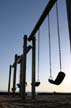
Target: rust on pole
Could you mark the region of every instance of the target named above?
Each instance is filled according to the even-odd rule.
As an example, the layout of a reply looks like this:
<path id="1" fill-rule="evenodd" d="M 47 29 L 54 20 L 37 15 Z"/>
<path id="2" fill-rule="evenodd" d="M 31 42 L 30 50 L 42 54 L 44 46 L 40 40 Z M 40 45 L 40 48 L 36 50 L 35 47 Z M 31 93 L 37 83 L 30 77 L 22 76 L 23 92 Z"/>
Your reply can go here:
<path id="1" fill-rule="evenodd" d="M 11 78 L 11 64 L 9 67 L 9 76 L 8 87 L 8 96 L 10 94 L 10 90 Z"/>
<path id="2" fill-rule="evenodd" d="M 22 99 L 25 99 L 25 93 L 26 89 L 25 91 L 26 87 L 25 83 L 26 81 L 26 53 L 27 41 L 27 35 L 24 35 L 23 44 L 23 50 L 22 63 L 22 72 L 21 85 L 21 95 Z"/>
<path id="3" fill-rule="evenodd" d="M 13 87 L 12 89 L 13 93 L 13 97 L 15 95 L 16 85 L 16 76 L 17 64 L 17 54 L 15 54 L 15 58 L 14 67 L 13 80 Z"/>
<path id="4" fill-rule="evenodd" d="M 36 33 L 42 24 L 46 17 L 49 13 L 52 8 L 57 0 L 49 0 L 49 1 L 44 10 L 38 21 L 32 31 L 30 35 L 29 36 L 28 41 L 30 41 L 34 38 L 33 37 Z"/>
<path id="5" fill-rule="evenodd" d="M 32 99 L 35 99 L 35 69 L 36 65 L 35 67 L 36 62 L 35 64 L 36 60 L 35 57 L 36 59 L 36 42 L 35 37 L 33 37 L 32 42 Z"/>
<path id="6" fill-rule="evenodd" d="M 71 49 L 71 0 L 66 0 L 67 11 L 68 23 L 69 31 L 70 43 L 70 51 Z"/>

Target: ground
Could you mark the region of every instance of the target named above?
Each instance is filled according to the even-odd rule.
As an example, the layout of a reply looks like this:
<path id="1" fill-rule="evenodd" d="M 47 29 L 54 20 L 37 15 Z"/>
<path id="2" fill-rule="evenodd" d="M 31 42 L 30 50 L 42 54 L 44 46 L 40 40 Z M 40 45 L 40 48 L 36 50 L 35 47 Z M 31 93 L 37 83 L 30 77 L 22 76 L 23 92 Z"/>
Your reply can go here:
<path id="1" fill-rule="evenodd" d="M 36 99 L 34 100 L 31 99 L 31 97 L 26 97 L 26 100 L 21 100 L 21 98 L 17 96 L 13 98 L 12 96 L 2 95 L 0 97 L 0 108 L 71 108 L 71 95 L 67 94 L 69 95 L 65 94 L 67 95 L 60 95 L 55 94 L 51 95 L 42 95 L 36 96 Z"/>

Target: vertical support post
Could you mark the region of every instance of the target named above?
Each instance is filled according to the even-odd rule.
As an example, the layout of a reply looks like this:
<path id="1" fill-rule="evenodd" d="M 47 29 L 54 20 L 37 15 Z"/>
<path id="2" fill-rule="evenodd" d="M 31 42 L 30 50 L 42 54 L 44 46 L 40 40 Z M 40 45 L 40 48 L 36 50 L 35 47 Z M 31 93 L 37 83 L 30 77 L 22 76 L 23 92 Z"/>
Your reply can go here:
<path id="1" fill-rule="evenodd" d="M 19 92 L 21 96 L 21 90 L 22 80 L 21 82 L 22 74 L 22 61 L 21 59 L 20 66 L 20 83 L 19 81 L 20 85 Z"/>
<path id="2" fill-rule="evenodd" d="M 35 99 L 35 63 L 36 61 L 35 62 L 36 58 L 35 60 L 36 56 L 36 42 L 35 37 L 33 37 L 32 42 L 32 99 Z"/>
<path id="3" fill-rule="evenodd" d="M 25 85 L 26 81 L 26 53 L 27 41 L 27 35 L 24 35 L 24 40 L 23 38 L 24 43 L 23 46 L 23 50 L 22 63 L 22 79 L 21 92 L 22 99 L 25 99 L 25 93 L 26 83 Z"/>
<path id="4" fill-rule="evenodd" d="M 9 67 L 9 76 L 8 87 L 8 96 L 10 93 L 10 89 L 11 77 L 11 64 Z"/>
<path id="5" fill-rule="evenodd" d="M 69 31 L 70 43 L 70 51 L 71 49 L 71 0 L 66 0 L 67 11 L 68 21 Z"/>
<path id="6" fill-rule="evenodd" d="M 15 56 L 14 68 L 13 79 L 13 89 L 12 87 L 13 93 L 13 97 L 15 95 L 16 85 L 16 76 L 17 64 L 17 53 Z"/>

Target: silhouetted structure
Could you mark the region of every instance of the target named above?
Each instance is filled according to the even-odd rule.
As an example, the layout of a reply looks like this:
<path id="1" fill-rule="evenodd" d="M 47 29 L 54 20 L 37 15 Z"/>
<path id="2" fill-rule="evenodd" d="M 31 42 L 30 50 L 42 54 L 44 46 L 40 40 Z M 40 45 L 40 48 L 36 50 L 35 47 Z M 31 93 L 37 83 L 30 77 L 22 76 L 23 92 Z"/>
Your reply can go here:
<path id="1" fill-rule="evenodd" d="M 19 93 L 21 96 L 21 86 L 22 80 L 21 82 L 22 74 L 22 56 L 21 54 L 17 60 L 17 64 L 21 65 L 20 66 L 20 73 L 19 80 L 19 84 L 17 84 L 17 85 L 19 89 Z"/>
<path id="2" fill-rule="evenodd" d="M 27 35 L 24 35 L 23 42 L 23 49 L 22 62 L 22 72 L 21 85 L 21 95 L 24 100 L 25 98 L 25 88 L 26 76 L 26 54 L 27 42 Z"/>
<path id="3" fill-rule="evenodd" d="M 49 1 L 46 6 L 43 12 L 42 13 L 42 14 L 39 19 L 32 31 L 30 35 L 29 36 L 28 40 L 31 41 L 35 35 L 36 33 L 39 29 L 42 24 L 49 13 L 56 2 L 58 0 L 49 0 Z"/>
<path id="4" fill-rule="evenodd" d="M 10 89 L 11 77 L 11 68 L 12 66 L 10 64 L 9 69 L 9 76 L 8 87 L 8 96 L 10 93 Z"/>
<path id="5" fill-rule="evenodd" d="M 13 95 L 15 95 L 16 85 L 16 76 L 17 64 L 20 64 L 20 81 L 18 85 L 20 90 L 19 91 L 21 95 L 22 99 L 25 99 L 26 85 L 26 62 L 27 54 L 30 50 L 32 48 L 32 84 L 31 82 L 32 90 L 32 99 L 35 99 L 35 88 L 39 83 L 40 85 L 40 82 L 36 83 L 35 80 L 35 75 L 36 59 L 36 38 L 35 36 L 36 32 L 37 32 L 44 21 L 46 17 L 47 17 L 55 3 L 58 1 L 56 0 L 49 0 L 49 1 L 43 12 L 35 26 L 32 31 L 27 40 L 27 35 L 24 35 L 23 42 L 23 54 L 20 56 L 15 55 L 15 60 L 13 65 L 14 69 L 13 80 L 13 85 L 12 92 L 13 90 Z M 71 43 L 71 2 L 70 0 L 66 0 L 67 7 L 68 19 L 69 28 L 70 38 L 70 45 Z M 49 80 L 51 83 L 59 85 L 62 81 L 65 75 L 61 70 L 57 77 L 55 81 L 51 80 Z M 10 92 L 10 86 L 11 70 L 11 65 L 10 68 L 9 77 L 8 92 Z M 28 41 L 32 41 L 32 46 L 30 44 L 27 48 L 27 41 L 30 42 Z M 60 63 L 61 65 L 61 62 Z"/>
<path id="6" fill-rule="evenodd" d="M 16 77 L 17 65 L 17 54 L 15 54 L 15 57 L 13 66 L 14 70 L 13 75 L 13 87 L 12 88 L 13 96 L 15 96 L 16 86 Z"/>
<path id="7" fill-rule="evenodd" d="M 66 0 L 67 11 L 68 21 L 69 31 L 70 43 L 70 51 L 71 49 L 71 0 Z"/>

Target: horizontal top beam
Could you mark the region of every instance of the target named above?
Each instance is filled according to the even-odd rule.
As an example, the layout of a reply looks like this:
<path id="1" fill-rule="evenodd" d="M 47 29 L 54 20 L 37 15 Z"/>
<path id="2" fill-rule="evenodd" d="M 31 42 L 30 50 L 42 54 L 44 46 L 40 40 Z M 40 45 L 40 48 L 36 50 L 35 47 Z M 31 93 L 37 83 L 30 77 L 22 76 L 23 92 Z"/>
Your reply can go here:
<path id="1" fill-rule="evenodd" d="M 29 36 L 28 41 L 31 41 L 33 37 L 36 33 L 45 19 L 46 17 L 49 13 L 52 8 L 57 0 L 49 0 L 49 1 L 44 10 L 42 14 L 39 19 L 34 28 Z"/>

